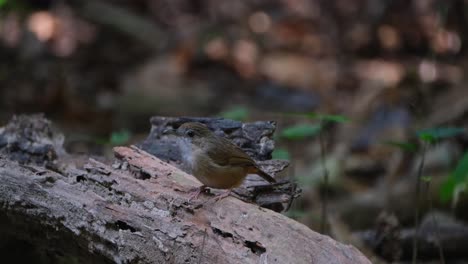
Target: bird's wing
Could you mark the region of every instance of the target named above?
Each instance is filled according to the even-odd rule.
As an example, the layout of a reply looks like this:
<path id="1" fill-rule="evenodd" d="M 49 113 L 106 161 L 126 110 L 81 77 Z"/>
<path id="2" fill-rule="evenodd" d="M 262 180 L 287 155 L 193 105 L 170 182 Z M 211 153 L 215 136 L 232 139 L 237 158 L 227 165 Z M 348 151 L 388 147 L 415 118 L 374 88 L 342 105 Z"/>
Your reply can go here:
<path id="1" fill-rule="evenodd" d="M 207 154 L 214 162 L 220 166 L 228 166 L 226 165 L 234 166 L 251 167 L 247 172 L 256 174 L 260 176 L 269 182 L 275 182 L 275 179 L 273 178 L 258 167 L 254 160 L 240 148 L 235 145 L 231 142 L 226 139 L 223 138 L 219 139 L 224 141 L 223 144 L 227 148 L 212 148 L 208 149 Z"/>
<path id="2" fill-rule="evenodd" d="M 234 166 L 255 166 L 255 162 L 241 149 L 235 145 L 230 141 L 224 138 L 219 138 L 219 140 L 223 140 L 222 145 L 226 147 L 222 148 L 208 148 L 207 151 L 208 156 L 213 160 L 213 162 L 221 166 L 225 166 L 229 165 Z"/>

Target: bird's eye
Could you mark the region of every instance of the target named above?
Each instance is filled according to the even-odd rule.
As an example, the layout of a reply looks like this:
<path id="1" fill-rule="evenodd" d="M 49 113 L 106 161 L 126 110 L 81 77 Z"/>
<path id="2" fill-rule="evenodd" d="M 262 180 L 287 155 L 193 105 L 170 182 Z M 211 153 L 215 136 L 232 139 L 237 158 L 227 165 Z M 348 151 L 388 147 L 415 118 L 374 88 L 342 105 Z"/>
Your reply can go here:
<path id="1" fill-rule="evenodd" d="M 194 137 L 195 134 L 193 130 L 188 130 L 187 132 L 186 130 L 186 135 L 189 137 Z"/>

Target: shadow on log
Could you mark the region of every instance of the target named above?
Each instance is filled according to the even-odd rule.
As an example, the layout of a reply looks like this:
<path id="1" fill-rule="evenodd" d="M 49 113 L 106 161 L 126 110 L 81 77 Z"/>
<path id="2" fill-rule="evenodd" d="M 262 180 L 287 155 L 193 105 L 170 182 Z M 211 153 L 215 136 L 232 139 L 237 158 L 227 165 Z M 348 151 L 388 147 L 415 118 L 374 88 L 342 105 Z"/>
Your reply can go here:
<path id="1" fill-rule="evenodd" d="M 22 255 L 32 254 L 30 263 L 326 263 L 370 263 L 368 259 L 352 246 L 344 245 L 309 229 L 305 226 L 276 212 L 230 197 L 215 203 L 211 196 L 204 195 L 194 202 L 188 202 L 189 190 L 199 185 L 195 178 L 135 147 L 118 147 L 114 149 L 116 160 L 110 165 L 92 159 L 82 168 L 56 160 L 52 170 L 40 165 L 24 164 L 11 160 L 5 152 L 0 157 L 0 237 L 8 240 L 2 239 L 0 245 L 3 254 L 15 255 L 7 250 L 21 244 L 23 250 L 30 249 Z"/>

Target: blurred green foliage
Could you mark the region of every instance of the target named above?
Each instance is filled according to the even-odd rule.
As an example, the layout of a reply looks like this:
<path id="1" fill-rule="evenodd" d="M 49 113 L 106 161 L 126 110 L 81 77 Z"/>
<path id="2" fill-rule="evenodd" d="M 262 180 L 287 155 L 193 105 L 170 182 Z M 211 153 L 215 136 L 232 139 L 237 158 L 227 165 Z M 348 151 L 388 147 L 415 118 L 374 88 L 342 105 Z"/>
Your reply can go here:
<path id="1" fill-rule="evenodd" d="M 461 159 L 458 163 L 455 169 L 441 186 L 439 194 L 442 201 L 449 201 L 451 198 L 456 200 L 457 190 L 461 188 L 463 189 L 465 188 L 468 174 L 468 151 Z M 461 134 L 465 132 L 465 128 L 453 127 L 439 127 L 437 128 L 425 129 L 417 132 L 417 135 L 420 140 L 429 144 L 433 144 L 441 140 L 456 136 Z M 431 180 L 428 176 L 429 179 L 422 178 L 423 181 L 429 182 Z"/>
<path id="2" fill-rule="evenodd" d="M 422 178 L 421 176 L 421 181 L 426 182 L 431 182 L 432 178 L 431 176 L 423 176 Z"/>
<path id="3" fill-rule="evenodd" d="M 127 143 L 130 140 L 131 134 L 129 131 L 125 130 L 120 130 L 122 131 L 118 131 L 112 132 L 112 133 L 110 137 L 109 142 L 112 145 L 123 145 Z"/>
<path id="4" fill-rule="evenodd" d="M 290 140 L 301 140 L 307 138 L 313 137 L 319 134 L 322 128 L 322 125 L 318 124 L 309 124 L 305 123 L 303 124 L 299 124 L 289 127 L 288 127 L 281 131 L 280 136 L 282 138 L 284 138 Z"/>
<path id="5" fill-rule="evenodd" d="M 463 156 L 458 162 L 454 170 L 442 185 L 440 191 L 440 196 L 441 200 L 446 202 L 452 199 L 456 200 L 456 196 L 458 192 L 455 190 L 466 190 L 466 185 L 468 181 L 468 151 Z"/>
<path id="6" fill-rule="evenodd" d="M 418 146 L 416 144 L 408 142 L 393 141 L 389 140 L 391 141 L 386 141 L 382 143 L 391 146 L 393 146 L 399 148 L 404 151 L 411 152 L 415 152 L 418 150 Z"/>
<path id="7" fill-rule="evenodd" d="M 307 112 L 306 116 L 311 119 L 317 119 L 325 122 L 344 123 L 345 123 L 351 120 L 347 117 L 342 115 L 336 115 L 320 114 L 312 112 L 308 113 Z"/>
<path id="8" fill-rule="evenodd" d="M 0 10 L 5 11 L 11 11 L 13 10 L 20 13 L 31 11 L 31 5 L 34 4 L 30 2 L 32 1 L 16 1 L 4 0 L 0 0 Z"/>
<path id="9" fill-rule="evenodd" d="M 465 132 L 465 128 L 449 127 L 439 127 L 441 128 L 437 128 L 425 129 L 417 132 L 418 138 L 425 142 L 430 143 L 434 143 L 439 140 L 448 138 L 456 136 Z"/>
<path id="10" fill-rule="evenodd" d="M 278 148 L 273 151 L 272 156 L 273 159 L 279 159 L 290 160 L 290 154 L 286 149 L 280 148 Z"/>
<path id="11" fill-rule="evenodd" d="M 243 106 L 235 106 L 219 114 L 221 117 L 234 120 L 243 121 L 247 120 L 249 115 L 249 111 L 247 107 Z"/>
<path id="12" fill-rule="evenodd" d="M 289 217 L 297 220 L 298 219 L 308 216 L 307 212 L 306 212 L 302 210 L 295 209 L 291 209 L 285 213 Z"/>

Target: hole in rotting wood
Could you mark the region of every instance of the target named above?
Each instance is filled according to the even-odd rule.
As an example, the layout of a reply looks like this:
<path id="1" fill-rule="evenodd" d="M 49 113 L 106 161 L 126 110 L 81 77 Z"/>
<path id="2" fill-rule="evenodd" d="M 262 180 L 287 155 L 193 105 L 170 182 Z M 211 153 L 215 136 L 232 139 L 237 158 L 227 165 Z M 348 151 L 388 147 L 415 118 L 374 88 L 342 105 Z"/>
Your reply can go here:
<path id="1" fill-rule="evenodd" d="M 133 176 L 137 179 L 143 180 L 147 180 L 151 178 L 151 173 L 139 167 L 133 166 L 129 166 L 129 169 Z"/>
<path id="2" fill-rule="evenodd" d="M 258 242 L 256 241 L 246 241 L 248 240 L 244 241 L 244 245 L 249 248 L 251 249 L 251 251 L 257 255 L 260 255 L 266 252 L 266 248 Z"/>
<path id="3" fill-rule="evenodd" d="M 216 234 L 226 238 L 231 238 L 234 236 L 231 233 L 223 231 L 217 228 L 212 227 L 213 232 Z"/>
<path id="4" fill-rule="evenodd" d="M 133 233 L 137 231 L 137 229 L 125 222 L 120 220 L 119 220 L 114 223 L 117 228 L 121 230 L 128 230 Z"/>
<path id="5" fill-rule="evenodd" d="M 76 177 L 76 182 L 79 182 L 87 180 L 86 179 L 83 175 L 79 175 L 77 176 Z"/>
<path id="6" fill-rule="evenodd" d="M 151 178 L 151 174 L 148 172 L 144 170 L 140 170 L 138 175 L 137 176 L 138 179 L 147 180 Z"/>

